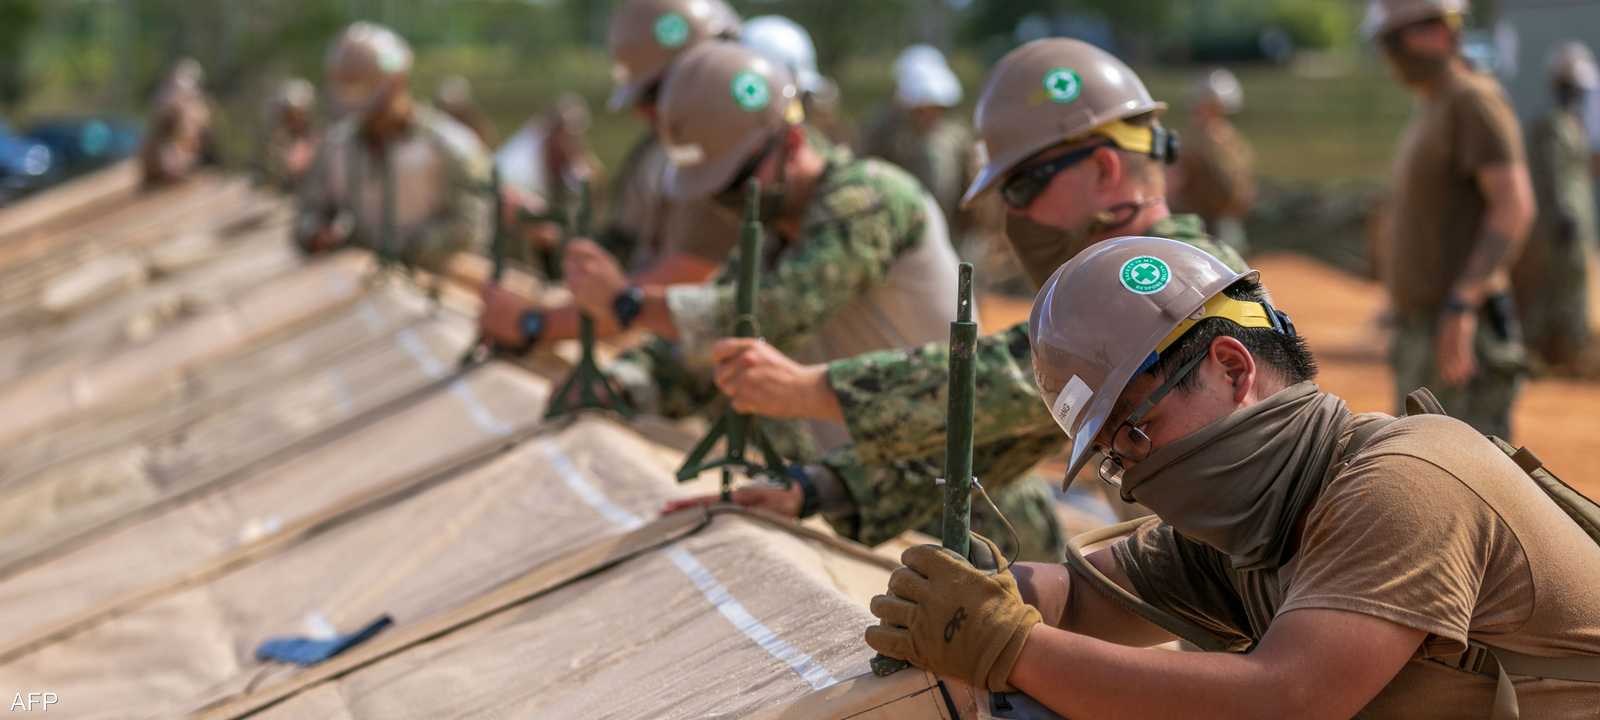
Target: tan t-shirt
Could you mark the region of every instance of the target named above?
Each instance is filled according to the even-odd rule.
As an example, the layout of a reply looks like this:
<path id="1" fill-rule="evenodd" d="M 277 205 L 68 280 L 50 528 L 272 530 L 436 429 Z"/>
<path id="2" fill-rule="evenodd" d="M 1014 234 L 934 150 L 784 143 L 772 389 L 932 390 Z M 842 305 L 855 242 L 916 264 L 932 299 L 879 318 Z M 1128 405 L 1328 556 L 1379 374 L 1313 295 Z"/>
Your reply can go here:
<path id="1" fill-rule="evenodd" d="M 1307 515 L 1301 547 L 1294 558 L 1278 571 L 1241 572 L 1232 569 L 1226 556 L 1153 521 L 1113 548 L 1140 596 L 1233 640 L 1236 650 L 1257 642 L 1277 615 L 1297 609 L 1336 609 L 1369 615 L 1427 632 L 1422 649 L 1361 713 L 1366 718 L 1487 718 L 1494 692 L 1494 679 L 1445 667 L 1424 656 L 1451 656 L 1464 650 L 1466 638 L 1523 653 L 1543 656 L 1600 655 L 1600 548 L 1500 451 L 1465 424 L 1441 415 L 1402 418 L 1381 431 L 1326 486 Z M 1514 677 L 1523 718 L 1600 718 L 1600 684 Z"/>
<path id="2" fill-rule="evenodd" d="M 1471 71 L 1455 73 L 1438 96 L 1420 103 L 1401 141 L 1394 168 L 1393 204 L 1385 237 L 1389 252 L 1379 254 L 1386 263 L 1381 274 L 1399 311 L 1435 311 L 1440 307 L 1478 241 L 1485 214 L 1485 199 L 1476 181 L 1477 172 L 1493 166 L 1524 162 L 1523 138 L 1518 121 L 1501 87 L 1493 77 Z"/>

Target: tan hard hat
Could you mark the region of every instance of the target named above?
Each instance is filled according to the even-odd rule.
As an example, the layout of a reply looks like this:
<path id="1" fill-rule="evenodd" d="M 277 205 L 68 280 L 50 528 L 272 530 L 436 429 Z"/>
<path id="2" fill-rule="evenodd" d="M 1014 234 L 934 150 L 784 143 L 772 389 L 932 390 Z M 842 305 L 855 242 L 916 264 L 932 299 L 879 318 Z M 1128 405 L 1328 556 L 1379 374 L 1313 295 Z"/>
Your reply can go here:
<path id="1" fill-rule="evenodd" d="M 365 113 L 387 88 L 404 78 L 410 72 L 413 57 L 410 47 L 402 38 L 387 27 L 364 21 L 351 24 L 338 37 L 330 49 L 325 62 L 327 79 L 332 95 L 341 112 Z"/>
<path id="2" fill-rule="evenodd" d="M 786 66 L 751 48 L 728 42 L 711 42 L 691 50 L 675 63 L 665 82 L 659 104 L 660 132 L 671 164 L 666 181 L 667 194 L 681 198 L 707 197 L 725 189 L 748 161 L 784 129 L 803 120 L 798 83 Z"/>
<path id="3" fill-rule="evenodd" d="M 1376 38 L 1411 24 L 1433 19 L 1465 16 L 1468 11 L 1468 0 L 1369 0 L 1362 26 L 1363 35 L 1369 39 Z"/>
<path id="4" fill-rule="evenodd" d="M 722 0 L 627 0 L 612 16 L 608 34 L 608 45 L 613 62 L 614 89 L 608 104 L 613 111 L 635 104 L 647 88 L 661 81 L 670 64 L 681 54 L 708 39 L 734 39 L 740 31 L 740 21 L 736 12 Z"/>
<path id="5" fill-rule="evenodd" d="M 1240 279 L 1257 277 L 1256 271 L 1235 272 L 1216 258 L 1188 244 L 1154 237 L 1122 237 L 1095 244 L 1060 267 L 1037 294 L 1028 323 L 1035 379 L 1048 410 L 1072 443 L 1067 478 L 1074 477 L 1091 455 L 1095 441 L 1117 401 L 1131 381 L 1187 329 L 1184 321 L 1204 316 L 1209 302 L 1218 297 L 1231 302 L 1221 292 Z"/>
<path id="6" fill-rule="evenodd" d="M 989 74 L 975 111 L 975 125 L 987 160 L 961 201 L 964 205 L 988 190 L 1019 164 L 1045 148 L 1085 136 L 1110 123 L 1166 109 L 1166 104 L 1154 100 L 1140 79 L 1125 63 L 1103 50 L 1082 41 L 1065 38 L 1047 38 L 1030 42 L 1005 55 Z"/>
<path id="7" fill-rule="evenodd" d="M 1549 71 L 1554 80 L 1585 90 L 1593 90 L 1600 89 L 1600 69 L 1591 50 L 1581 42 L 1569 41 L 1558 46 L 1551 57 Z"/>

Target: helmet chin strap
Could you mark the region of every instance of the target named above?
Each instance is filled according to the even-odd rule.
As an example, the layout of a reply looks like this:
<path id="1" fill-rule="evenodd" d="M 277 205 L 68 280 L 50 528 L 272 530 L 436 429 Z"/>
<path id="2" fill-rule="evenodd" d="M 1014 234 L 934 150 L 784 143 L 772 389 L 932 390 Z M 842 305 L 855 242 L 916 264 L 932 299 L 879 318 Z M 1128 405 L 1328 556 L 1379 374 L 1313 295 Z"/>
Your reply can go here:
<path id="1" fill-rule="evenodd" d="M 1161 202 L 1161 198 L 1156 197 L 1141 200 L 1124 202 L 1116 204 L 1095 214 L 1092 222 L 1087 229 L 1088 234 L 1092 236 L 1106 233 L 1121 229 L 1132 223 L 1142 211 Z"/>

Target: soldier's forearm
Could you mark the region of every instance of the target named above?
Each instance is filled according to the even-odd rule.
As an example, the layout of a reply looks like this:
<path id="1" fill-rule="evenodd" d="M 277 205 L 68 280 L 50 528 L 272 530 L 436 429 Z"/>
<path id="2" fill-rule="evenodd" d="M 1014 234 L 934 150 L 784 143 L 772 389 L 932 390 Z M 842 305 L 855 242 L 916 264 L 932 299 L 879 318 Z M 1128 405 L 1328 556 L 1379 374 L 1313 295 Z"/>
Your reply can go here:
<path id="1" fill-rule="evenodd" d="M 1531 183 L 1525 167 L 1519 163 L 1484 169 L 1478 173 L 1477 182 L 1486 200 L 1484 224 L 1461 275 L 1452 286 L 1451 291 L 1454 297 L 1468 304 L 1479 304 L 1489 294 L 1504 287 L 1509 275 L 1509 266 L 1517 259 L 1534 217 L 1534 203 Z"/>
<path id="2" fill-rule="evenodd" d="M 1462 274 L 1453 285 L 1451 292 L 1453 297 L 1469 305 L 1479 305 L 1505 281 L 1509 262 L 1514 256 L 1514 252 L 1519 246 L 1505 232 L 1493 227 L 1488 227 L 1480 234 L 1473 252 L 1469 257 Z"/>

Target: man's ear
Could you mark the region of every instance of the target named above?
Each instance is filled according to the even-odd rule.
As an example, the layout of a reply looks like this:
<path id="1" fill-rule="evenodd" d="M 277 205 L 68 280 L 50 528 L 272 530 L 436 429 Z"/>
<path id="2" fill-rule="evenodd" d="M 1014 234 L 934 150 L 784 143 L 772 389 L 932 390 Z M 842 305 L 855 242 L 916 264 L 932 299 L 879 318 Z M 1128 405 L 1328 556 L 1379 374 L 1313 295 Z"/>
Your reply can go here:
<path id="1" fill-rule="evenodd" d="M 1126 168 L 1122 158 L 1115 148 L 1108 146 L 1103 146 L 1095 150 L 1093 157 L 1098 173 L 1096 187 L 1099 192 L 1110 193 L 1121 185 Z"/>
<path id="2" fill-rule="evenodd" d="M 1258 379 L 1256 362 L 1252 354 L 1238 339 L 1227 336 L 1221 336 L 1214 339 L 1209 349 L 1210 359 L 1221 368 L 1224 376 L 1231 385 L 1234 403 L 1242 403 L 1253 388 Z"/>

